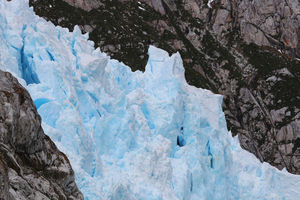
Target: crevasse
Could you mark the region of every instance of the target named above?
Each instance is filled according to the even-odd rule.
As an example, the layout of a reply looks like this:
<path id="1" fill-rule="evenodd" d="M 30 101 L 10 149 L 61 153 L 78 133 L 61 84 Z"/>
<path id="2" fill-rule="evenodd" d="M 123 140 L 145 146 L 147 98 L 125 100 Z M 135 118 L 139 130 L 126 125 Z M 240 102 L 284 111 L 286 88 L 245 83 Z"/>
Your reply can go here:
<path id="1" fill-rule="evenodd" d="M 88 38 L 87 34 L 83 35 L 77 26 L 73 32 L 54 25 L 35 15 L 27 0 L 14 0 L 10 2 L 0 0 L 0 69 L 12 72 L 30 93 L 42 118 L 44 130 L 62 151 L 67 154 L 75 171 L 76 181 L 86 199 L 93 200 L 103 199 L 120 200 L 194 200 L 275 199 L 296 200 L 300 198 L 300 177 L 276 169 L 265 163 L 261 163 L 251 154 L 240 148 L 237 138 L 232 138 L 227 129 L 221 106 L 222 96 L 188 85 L 185 80 L 181 57 L 178 53 L 170 56 L 163 50 L 150 46 L 149 51 L 149 59 L 144 73 L 138 71 L 132 72 L 130 68 L 100 52 Z"/>

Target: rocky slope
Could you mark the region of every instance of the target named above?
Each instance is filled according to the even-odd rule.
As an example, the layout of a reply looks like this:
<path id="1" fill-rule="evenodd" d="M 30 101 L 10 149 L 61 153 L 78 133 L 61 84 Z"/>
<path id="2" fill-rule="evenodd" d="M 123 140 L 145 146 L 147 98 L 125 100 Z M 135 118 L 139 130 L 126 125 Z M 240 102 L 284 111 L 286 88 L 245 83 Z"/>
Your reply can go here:
<path id="1" fill-rule="evenodd" d="M 99 0 L 89 1 L 88 7 L 82 0 L 73 1 L 54 0 L 50 3 L 40 0 L 30 0 L 37 14 L 54 23 L 72 29 L 77 23 L 84 32 L 90 32 L 90 38 L 98 46 L 112 57 L 122 61 L 132 67 L 132 70 L 143 70 L 147 59 L 147 50 L 150 43 L 166 50 L 170 53 L 179 51 L 183 59 L 186 72 L 185 76 L 189 84 L 209 89 L 216 93 L 224 95 L 223 107 L 226 117 L 228 128 L 234 135 L 238 134 L 241 146 L 256 155 L 261 161 L 265 161 L 281 169 L 285 166 L 290 173 L 300 174 L 300 88 L 300 62 L 295 58 L 299 57 L 299 2 L 295 0 L 216 0 L 208 4 L 208 0 L 142 0 L 138 1 L 120 0 Z"/>
<path id="2" fill-rule="evenodd" d="M 20 200 L 55 199 L 59 200 L 84 199 L 81 193 L 78 189 L 74 180 L 74 173 L 68 159 L 63 153 L 59 151 L 55 145 L 47 135 L 45 135 L 41 127 L 41 119 L 37 112 L 35 107 L 28 93 L 11 74 L 0 70 L 0 199 L 5 200 L 15 199 Z"/>

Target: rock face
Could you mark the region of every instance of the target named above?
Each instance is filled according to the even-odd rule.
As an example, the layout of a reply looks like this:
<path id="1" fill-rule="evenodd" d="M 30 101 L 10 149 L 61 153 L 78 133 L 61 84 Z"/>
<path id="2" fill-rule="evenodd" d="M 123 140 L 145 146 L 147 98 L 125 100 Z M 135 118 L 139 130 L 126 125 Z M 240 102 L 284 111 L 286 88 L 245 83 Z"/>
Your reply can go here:
<path id="1" fill-rule="evenodd" d="M 65 0 L 65 2 L 66 2 L 72 6 L 77 7 L 78 7 L 84 10 L 89 11 L 93 9 L 97 8 L 101 5 L 99 1 L 95 0 Z"/>
<path id="2" fill-rule="evenodd" d="M 149 43 L 172 53 L 179 51 L 184 61 L 185 75 L 189 84 L 209 89 L 216 93 L 224 94 L 223 107 L 228 127 L 234 135 L 238 134 L 242 147 L 256 155 L 261 161 L 265 161 L 281 169 L 285 166 L 290 173 L 300 174 L 300 92 L 299 88 L 300 80 L 300 62 L 296 59 L 299 54 L 299 2 L 295 0 L 265 0 L 261 1 L 251 0 L 214 0 L 208 4 L 208 0 L 181 0 L 177 1 L 165 0 L 142 0 L 138 1 L 118 0 L 106 0 L 96 1 L 101 3 L 100 7 L 88 12 L 82 9 L 73 7 L 61 0 L 55 0 L 51 3 L 51 7 L 42 0 L 31 0 L 31 4 L 37 14 L 56 24 L 72 29 L 77 23 L 83 31 L 90 32 L 90 39 L 106 53 L 132 67 L 132 70 L 143 70 L 147 59 L 147 51 Z"/>
<path id="3" fill-rule="evenodd" d="M 290 55 L 300 57 L 300 36 L 299 32 L 300 28 L 300 5 L 298 0 L 290 0 L 286 1 L 280 0 L 263 0 L 259 1 L 255 0 L 212 0 L 213 9 L 210 9 L 214 18 L 213 23 L 213 30 L 215 34 L 221 36 L 225 33 L 235 28 L 239 29 L 241 38 L 248 43 L 254 43 L 261 46 L 262 45 L 273 46 Z M 204 0 L 192 0 L 190 1 L 182 1 L 184 8 L 196 18 L 207 17 L 203 15 L 207 12 L 207 2 Z M 82 9 L 88 11 L 99 8 L 102 3 L 105 4 L 105 1 L 97 0 L 63 0 L 71 5 Z M 174 1 L 166 0 L 142 0 L 139 2 L 144 2 L 162 15 L 165 15 L 166 13 L 163 3 L 167 4 L 173 10 L 179 9 L 175 5 Z M 120 0 L 120 2 L 128 2 L 128 0 Z"/>
<path id="4" fill-rule="evenodd" d="M 234 28 L 238 29 L 240 32 L 240 37 L 248 43 L 254 43 L 261 46 L 262 45 L 275 47 L 285 53 L 293 57 L 300 57 L 300 45 L 299 41 L 300 37 L 299 33 L 300 23 L 300 19 L 299 15 L 300 11 L 300 5 L 298 0 L 290 0 L 286 1 L 280 0 L 263 0 L 259 1 L 253 0 L 215 0 L 213 6 L 213 15 L 217 16 L 214 21 L 215 33 L 220 36 Z"/>
<path id="5" fill-rule="evenodd" d="M 27 92 L 10 73 L 0 71 L 0 199 L 7 200 L 13 199 L 20 200 L 53 199 L 61 200 L 84 199 L 81 193 L 78 189 L 74 180 L 74 173 L 68 159 L 63 153 L 59 151 L 55 145 L 47 135 L 45 135 L 41 127 L 41 119 L 37 112 L 32 100 Z"/>

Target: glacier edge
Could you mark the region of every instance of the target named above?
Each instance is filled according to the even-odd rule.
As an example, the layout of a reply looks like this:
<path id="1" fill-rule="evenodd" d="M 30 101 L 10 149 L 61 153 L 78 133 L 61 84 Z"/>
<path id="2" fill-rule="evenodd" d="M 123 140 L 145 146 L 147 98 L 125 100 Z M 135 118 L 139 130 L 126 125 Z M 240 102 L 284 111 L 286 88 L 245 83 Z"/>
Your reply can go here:
<path id="1" fill-rule="evenodd" d="M 12 72 L 27 89 L 30 93 L 42 118 L 44 130 L 63 152 L 67 154 L 75 171 L 77 184 L 87 199 L 154 199 L 174 200 L 179 199 L 231 199 L 285 199 L 295 200 L 300 198 L 300 192 L 296 189 L 300 182 L 300 177 L 278 170 L 266 163 L 261 163 L 251 154 L 241 149 L 237 138 L 232 138 L 227 130 L 224 115 L 221 108 L 222 96 L 188 85 L 185 80 L 181 57 L 178 53 L 171 56 L 163 50 L 150 46 L 149 51 L 149 59 L 144 73 L 139 71 L 131 72 L 130 68 L 95 49 L 87 34 L 83 35 L 77 26 L 72 33 L 66 29 L 58 27 L 36 16 L 26 0 L 8 2 L 0 0 L 0 69 Z M 26 65 L 21 61 L 25 59 Z"/>

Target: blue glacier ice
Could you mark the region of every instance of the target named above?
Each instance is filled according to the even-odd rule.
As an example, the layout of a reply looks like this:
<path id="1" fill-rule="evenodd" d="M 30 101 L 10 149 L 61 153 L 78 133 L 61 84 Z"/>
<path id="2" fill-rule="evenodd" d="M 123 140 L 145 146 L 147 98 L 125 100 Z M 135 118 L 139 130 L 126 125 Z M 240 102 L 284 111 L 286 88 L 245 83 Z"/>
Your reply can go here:
<path id="1" fill-rule="evenodd" d="M 0 0 L 0 69 L 11 72 L 30 93 L 42 118 L 44 130 L 62 151 L 67 154 L 75 171 L 76 181 L 86 200 L 234 200 L 242 199 L 247 200 L 296 200 L 300 199 L 300 177 L 284 171 L 280 171 L 266 163 L 261 163 L 251 154 L 241 149 L 237 138 L 232 138 L 226 127 L 224 115 L 221 108 L 222 96 L 214 94 L 207 90 L 196 88 L 187 84 L 184 77 L 184 70 L 179 52 L 169 57 L 167 52 L 152 46 L 149 49 L 149 59 L 144 73 L 139 71 L 133 72 L 126 66 L 94 48 L 94 43 L 88 40 L 88 35 L 81 33 L 77 26 L 72 33 L 66 28 L 57 27 L 34 14 L 33 9 L 28 6 L 28 0 L 14 0 L 10 2 Z"/>

